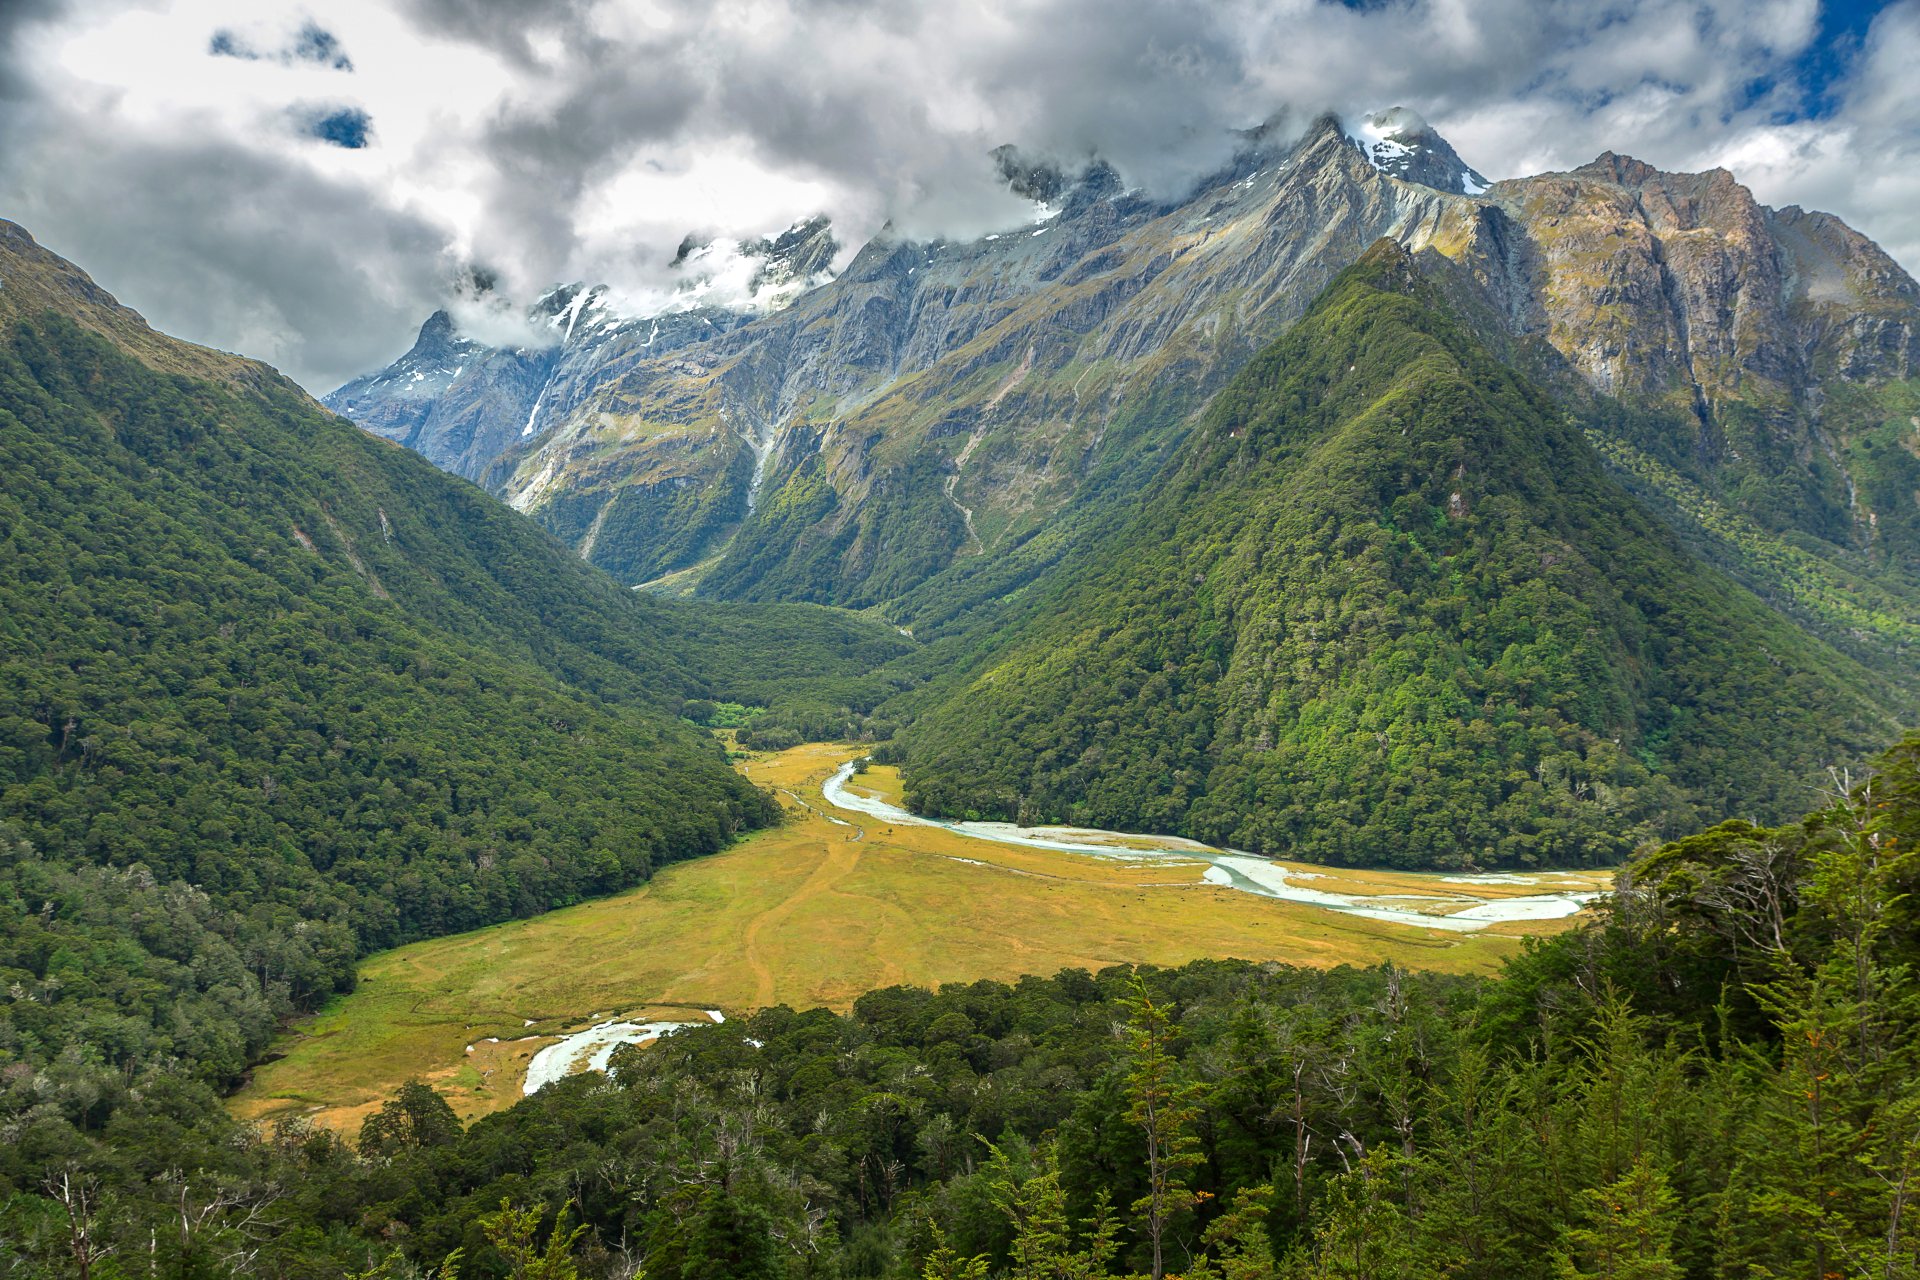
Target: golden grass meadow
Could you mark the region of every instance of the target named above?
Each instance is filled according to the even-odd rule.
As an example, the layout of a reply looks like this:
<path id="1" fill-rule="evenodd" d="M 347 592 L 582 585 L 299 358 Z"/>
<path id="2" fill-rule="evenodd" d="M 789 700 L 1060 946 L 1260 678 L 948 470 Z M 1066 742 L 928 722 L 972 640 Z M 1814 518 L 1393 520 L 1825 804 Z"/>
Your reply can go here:
<path id="1" fill-rule="evenodd" d="M 1133 862 L 990 843 L 936 827 L 896 825 L 849 811 L 829 821 L 820 783 L 862 748 L 808 743 L 777 754 L 744 756 L 738 767 L 779 794 L 791 820 L 716 855 L 666 868 L 639 889 L 524 920 L 400 948 L 364 961 L 358 988 L 292 1031 L 231 1104 L 240 1117 L 264 1121 L 300 1114 L 321 1125 L 350 1130 L 409 1078 L 431 1082 L 465 1119 L 510 1105 L 520 1096 L 530 1058 L 558 1035 L 610 1018 L 698 1020 L 707 1008 L 733 1016 L 771 1005 L 847 1009 L 862 992 L 895 984 L 929 985 L 1139 963 L 1173 966 L 1203 957 L 1231 957 L 1316 966 L 1394 964 L 1455 972 L 1493 973 L 1526 934 L 1564 929 L 1566 919 L 1503 924 L 1475 934 L 1426 930 L 1263 897 L 1201 882 L 1198 863 Z M 1432 877 L 1318 869 L 1317 887 L 1371 895 L 1432 891 Z M 899 786 L 893 770 L 874 766 L 856 780 L 871 793 L 892 797 Z M 1490 898 L 1530 891 L 1495 883 L 1475 889 Z M 1589 873 L 1561 881 L 1598 887 L 1606 877 Z"/>

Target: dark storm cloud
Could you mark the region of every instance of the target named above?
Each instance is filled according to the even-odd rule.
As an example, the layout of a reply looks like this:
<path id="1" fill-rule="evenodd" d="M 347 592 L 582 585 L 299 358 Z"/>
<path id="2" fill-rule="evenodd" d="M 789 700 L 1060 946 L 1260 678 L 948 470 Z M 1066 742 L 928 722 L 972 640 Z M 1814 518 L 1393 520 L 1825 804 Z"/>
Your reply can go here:
<path id="1" fill-rule="evenodd" d="M 20 100 L 30 96 L 33 84 L 26 68 L 18 64 L 17 52 L 23 43 L 22 36 L 32 27 L 53 23 L 67 14 L 66 0 L 8 0 L 0 5 L 0 102 Z M 7 130 L 5 119 L 0 116 L 0 140 L 4 140 Z"/>
<path id="2" fill-rule="evenodd" d="M 505 240 L 536 243 L 558 263 L 574 245 L 575 205 L 585 187 L 616 163 L 653 143 L 681 137 L 705 102 L 704 88 L 685 66 L 686 48 L 682 42 L 662 40 L 617 47 L 577 35 L 571 43 L 566 93 L 556 102 L 505 107 L 489 120 L 478 139 L 493 172 L 492 203 Z"/>
<path id="3" fill-rule="evenodd" d="M 1050 0 L 998 12 L 873 0 L 824 0 L 766 7 L 759 21 L 740 22 L 739 9 L 692 2 L 668 7 L 673 20 L 636 33 L 608 32 L 585 6 L 552 3 L 518 26 L 503 0 L 416 0 L 409 11 L 423 30 L 462 30 L 533 67 L 539 88 L 504 103 L 480 139 L 497 176 L 487 240 L 490 252 L 509 257 L 516 242 L 560 257 L 575 244 L 572 201 L 610 172 L 641 161 L 669 169 L 690 150 L 739 148 L 771 170 L 844 190 L 857 208 L 830 211 L 927 234 L 971 232 L 1020 215 L 987 159 L 993 146 L 1016 139 L 1029 153 L 1075 161 L 1097 152 L 1113 160 L 1131 180 L 1166 195 L 1218 166 L 1232 146 L 1232 129 L 1256 123 L 1281 104 L 1247 74 L 1247 49 L 1234 12 L 1197 0 Z M 692 223 L 661 228 L 660 261 Z"/>
<path id="4" fill-rule="evenodd" d="M 145 139 L 130 146 L 98 133 L 85 142 L 97 162 L 69 169 L 59 186 L 28 191 L 11 212 L 51 249 L 81 264 L 158 328 L 269 361 L 321 390 L 337 371 L 360 368 L 380 353 L 366 342 L 367 331 L 399 333 L 419 323 L 419 301 L 439 295 L 451 268 L 444 258 L 443 229 L 369 206 L 354 192 L 317 178 L 303 166 L 228 146 L 181 143 L 160 147 Z M 133 191 L 140 192 L 137 216 L 113 216 L 103 211 L 124 210 Z"/>
<path id="5" fill-rule="evenodd" d="M 527 35 L 531 31 L 556 27 L 578 33 L 584 30 L 592 5 L 581 0 L 403 0 L 402 6 L 420 30 L 459 39 L 490 48 L 522 66 L 534 66 L 538 61 Z"/>

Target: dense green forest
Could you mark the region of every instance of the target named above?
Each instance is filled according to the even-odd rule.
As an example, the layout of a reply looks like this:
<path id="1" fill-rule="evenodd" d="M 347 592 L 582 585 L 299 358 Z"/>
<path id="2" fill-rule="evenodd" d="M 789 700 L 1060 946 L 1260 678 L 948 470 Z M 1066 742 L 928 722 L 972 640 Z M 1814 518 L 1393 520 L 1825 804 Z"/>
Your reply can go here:
<path id="1" fill-rule="evenodd" d="M 847 1015 L 776 1008 L 615 1055 L 612 1074 L 575 1076 L 464 1130 L 432 1089 L 412 1084 L 367 1121 L 354 1143 L 292 1123 L 263 1134 L 236 1130 L 203 1082 L 144 1063 L 107 1103 L 66 1053 L 42 1068 L 0 1072 L 8 1144 L 0 1152 L 0 1253 L 14 1275 L 544 1278 L 1005 1277 L 1403 1278 L 1912 1276 L 1920 1273 L 1910 1202 L 1920 1140 L 1916 879 L 1920 877 L 1920 736 L 1802 821 L 1774 829 L 1730 822 L 1647 852 L 1597 923 L 1530 946 L 1499 980 L 1209 961 L 1170 971 L 1119 970 L 869 993 Z M 87 912 L 62 903 L 45 924 L 51 947 L 86 930 Z M 89 998 L 20 980 L 13 996 L 40 1011 Z M 98 907 L 158 913 L 169 904 L 125 892 Z M 190 947 L 193 904 L 175 900 L 172 927 Z"/>
<path id="2" fill-rule="evenodd" d="M 479 491 L 325 413 L 269 371 L 234 360 L 194 374 L 162 371 L 73 319 L 49 312 L 15 319 L 0 355 L 0 873 L 0 984 L 12 992 L 0 1028 L 0 1061 L 26 1094 L 84 1091 L 94 1120 L 108 1123 L 152 1073 L 221 1085 L 235 1081 L 284 1019 L 351 985 L 357 956 L 406 941 L 550 909 L 640 882 L 660 865 L 720 849 L 740 832 L 778 820 L 778 806 L 734 772 L 712 739 L 678 717 L 688 699 L 731 699 L 839 730 L 886 689 L 867 674 L 907 645 L 885 626 L 807 605 L 683 607 L 628 592 Z M 32 289 L 38 260 L 9 261 L 9 292 Z"/>
<path id="3" fill-rule="evenodd" d="M 912 803 L 927 813 L 1163 831 L 1313 861 L 1447 867 L 1615 862 L 1640 843 L 1728 814 L 1776 820 L 1803 805 L 1823 764 L 1856 758 L 1889 735 L 1911 690 L 1833 650 L 1700 561 L 1606 473 L 1575 419 L 1478 343 L 1399 248 L 1383 241 L 1213 401 L 1166 479 L 1108 551 L 1057 577 L 1021 626 L 985 645 L 919 703 L 900 741 Z"/>

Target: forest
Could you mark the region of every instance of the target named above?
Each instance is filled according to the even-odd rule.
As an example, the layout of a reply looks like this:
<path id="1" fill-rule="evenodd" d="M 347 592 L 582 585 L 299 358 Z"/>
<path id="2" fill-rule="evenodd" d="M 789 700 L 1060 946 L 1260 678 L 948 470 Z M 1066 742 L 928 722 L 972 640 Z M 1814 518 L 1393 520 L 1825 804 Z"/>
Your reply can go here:
<path id="1" fill-rule="evenodd" d="M 110 1126 L 149 1077 L 181 1089 L 229 1088 L 287 1020 L 352 984 L 358 957 L 406 941 L 536 913 L 642 882 L 661 865 L 711 852 L 778 817 L 778 806 L 734 772 L 716 743 L 679 716 L 688 699 L 733 698 L 836 728 L 883 691 L 867 673 L 906 647 L 888 628 L 814 606 L 677 606 L 628 593 L 478 490 L 330 416 L 258 365 L 240 385 L 158 372 L 69 320 L 49 314 L 11 328 L 0 361 L 0 781 L 1 1068 L 22 1099 L 78 1091 L 94 1126 Z"/>
<path id="2" fill-rule="evenodd" d="M 868 993 L 847 1014 L 778 1008 L 615 1054 L 610 1073 L 575 1076 L 464 1130 L 434 1090 L 414 1083 L 368 1118 L 353 1142 L 293 1121 L 264 1134 L 235 1127 L 205 1083 L 147 1062 L 111 1088 L 75 1070 L 80 1028 L 50 1062 L 5 1069 L 0 1236 L 12 1274 L 33 1276 L 692 1277 L 1185 1277 L 1189 1278 L 1914 1276 L 1920 1269 L 1910 1205 L 1920 1134 L 1915 840 L 1920 840 L 1920 735 L 1889 751 L 1869 778 L 1838 777 L 1820 810 L 1779 828 L 1732 821 L 1649 850 L 1625 870 L 1619 892 L 1595 922 L 1532 945 L 1494 981 L 1392 969 L 1309 970 L 1229 960 Z M 30 994 L 53 1007 L 93 1000 L 49 982 Z M 130 895 L 110 904 L 158 914 L 167 902 Z M 174 927 L 192 929 L 193 905 L 175 896 Z M 16 868 L 33 860 L 17 840 L 7 850 Z"/>

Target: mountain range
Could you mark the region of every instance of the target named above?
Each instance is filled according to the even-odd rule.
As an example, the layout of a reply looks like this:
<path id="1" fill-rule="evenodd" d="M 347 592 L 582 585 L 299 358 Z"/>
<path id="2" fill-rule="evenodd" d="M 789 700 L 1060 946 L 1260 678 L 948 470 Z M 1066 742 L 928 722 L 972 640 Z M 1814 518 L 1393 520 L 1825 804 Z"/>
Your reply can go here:
<path id="1" fill-rule="evenodd" d="M 1234 162 L 1175 200 L 1139 192 L 1102 160 L 991 154 L 1033 220 L 965 243 L 883 233 L 849 253 L 823 218 L 747 243 L 686 239 L 672 260 L 685 285 L 664 310 L 571 282 L 520 311 L 473 284 L 495 345 L 436 313 L 401 360 L 316 402 L 265 364 L 169 338 L 11 221 L 0 225 L 0 1253 L 18 1276 L 935 1275 L 1278 1275 L 1649 1276 L 1911 1274 L 1920 1251 L 1901 1228 L 1914 1166 L 1920 713 L 1920 286 L 1873 243 L 1828 214 L 1762 207 L 1730 173 L 1672 174 L 1612 153 L 1567 172 L 1489 182 L 1411 110 L 1348 120 L 1283 116 L 1243 136 Z M 1173 833 L 1248 854 L 1431 871 L 1485 885 L 1540 884 L 1501 904 L 1583 903 L 1547 868 L 1628 863 L 1590 917 L 1546 938 L 1439 933 L 1315 908 L 1134 870 L 1053 876 L 1035 847 L 987 865 L 948 830 L 923 847 L 838 817 L 710 868 L 715 877 L 549 918 L 559 950 L 512 922 L 615 892 L 786 818 L 736 750 L 859 742 L 780 758 L 788 780 L 891 762 L 920 815 Z M 364 997 L 301 1033 L 388 1071 L 394 1029 L 445 1028 L 447 1064 L 365 1106 L 357 1144 L 292 1109 L 268 1131 L 229 1115 L 226 1099 L 294 1020 L 365 982 Z M 722 1008 L 645 1048 L 601 1042 L 586 1069 L 465 1128 L 444 1096 L 487 1086 L 481 1063 L 526 1065 L 666 999 Z M 1028 942 L 1071 912 L 1094 921 L 1088 968 L 924 990 L 891 985 L 966 935 L 1026 966 L 1057 952 Z M 812 982 L 856 926 L 886 962 L 800 990 L 849 1012 L 777 1005 L 768 947 Z M 958 880 L 1036 885 L 1031 915 L 983 922 L 956 906 Z M 683 912 L 702 936 L 663 982 L 646 911 Z M 1212 893 L 1250 905 L 1249 930 L 1209 935 L 1187 906 Z M 710 990 L 722 953 L 756 974 L 749 1009 Z M 1202 958 L 1172 970 L 1133 964 L 1145 929 Z M 1295 938 L 1326 970 L 1267 962 L 1259 930 Z M 460 958 L 415 947 L 362 971 L 369 952 L 459 932 Z M 1214 958 L 1207 937 L 1247 940 L 1250 961 Z M 536 964 L 569 981 L 517 989 Z"/>
<path id="2" fill-rule="evenodd" d="M 10 545 L 47 550 L 98 502 L 157 531 L 123 535 L 132 567 L 73 581 L 82 598 L 106 580 L 165 596 L 175 563 L 219 564 L 245 607 L 139 624 L 116 602 L 106 632 L 21 600 L 10 625 L 42 650 L 168 653 L 291 609 L 351 671 L 383 670 L 382 645 L 423 646 L 500 670 L 488 689 L 551 687 L 674 758 L 642 773 L 733 789 L 672 720 L 686 698 L 762 706 L 746 742 L 865 734 L 903 764 L 912 803 L 935 814 L 1139 827 L 1323 860 L 1455 866 L 1607 861 L 1681 823 L 1795 812 L 1825 765 L 1863 758 L 1914 718 L 1920 613 L 1920 287 L 1872 243 L 1825 214 L 1763 208 L 1726 172 L 1678 176 L 1611 154 L 1570 172 L 1488 183 L 1411 111 L 1279 121 L 1247 134 L 1236 162 L 1175 204 L 1147 198 L 1097 159 L 1066 167 L 1002 147 L 993 160 L 1036 221 L 965 244 L 879 236 L 845 261 L 825 219 L 749 244 L 683 243 L 675 260 L 689 280 L 677 310 L 631 317 L 604 287 L 555 288 L 525 317 L 526 346 L 486 347 L 437 314 L 404 360 L 329 397 L 366 428 L 354 432 L 262 366 L 168 340 L 10 226 L 4 304 L 16 334 L 17 404 L 57 404 L 21 419 L 22 475 L 75 474 L 15 502 Z M 136 715 L 118 685 L 15 664 L 15 814 L 29 837 L 89 841 L 116 807 L 93 764 Z M 494 743 L 519 742 L 528 727 L 490 693 L 458 710 Z M 207 776 L 215 791 L 274 768 L 279 740 L 253 742 Z M 430 664 L 391 672 L 421 700 L 419 758 L 441 701 Z M 563 733 L 550 763 L 576 787 L 589 778 Z M 496 919 L 513 890 L 439 909 Z M 542 871 L 538 900 L 564 899 L 586 882 Z M 307 704 L 360 695 L 352 679 L 307 689 Z M 393 446 L 492 487 L 504 506 Z M 717 304 L 716 262 L 749 285 Z M 364 919 L 363 938 L 406 936 Z"/>
<path id="3" fill-rule="evenodd" d="M 1911 424 L 1874 398 L 1920 362 L 1920 288 L 1874 244 L 1829 215 L 1763 207 L 1729 173 L 1671 174 L 1611 153 L 1573 171 L 1487 183 L 1414 113 L 1400 108 L 1348 125 L 1333 117 L 1276 121 L 1247 135 L 1236 161 L 1178 202 L 1153 201 L 1096 160 L 1067 171 L 1004 147 L 996 156 L 1012 190 L 1035 199 L 1035 222 L 969 242 L 912 242 L 883 231 L 834 276 L 760 315 L 692 307 L 660 317 L 580 324 L 546 353 L 458 353 L 443 318 L 430 320 L 415 351 L 390 370 L 340 389 L 327 402 L 372 428 L 407 440 L 411 413 L 433 421 L 413 442 L 434 460 L 479 480 L 615 576 L 723 597 L 879 605 L 914 626 L 912 592 L 943 573 L 1014 552 L 1062 515 L 1099 502 L 1109 477 L 1157 475 L 1200 406 L 1379 237 L 1414 252 L 1494 341 L 1561 395 L 1603 397 L 1616 405 L 1615 446 L 1669 505 L 1714 507 L 1849 573 L 1920 564 Z M 578 285 L 541 302 L 559 325 Z M 821 222 L 793 234 L 830 236 Z"/>
<path id="4" fill-rule="evenodd" d="M 715 599 L 818 601 L 874 611 L 931 646 L 895 665 L 912 676 L 880 713 L 916 805 L 935 814 L 1152 829 L 1321 860 L 1456 865 L 1611 860 L 1678 823 L 1795 812 L 1824 764 L 1859 758 L 1914 717 L 1920 595 L 1920 286 L 1873 243 L 1828 214 L 1764 207 L 1727 171 L 1674 175 L 1612 152 L 1571 171 L 1489 183 L 1413 112 L 1399 108 L 1357 121 L 1279 119 L 1244 136 L 1235 162 L 1174 203 L 1149 199 L 1096 159 L 1066 168 L 1002 147 L 994 157 L 1010 190 L 1035 202 L 1032 224 L 962 243 L 881 236 L 772 310 L 618 321 L 573 286 L 541 303 L 547 314 L 592 316 L 555 349 L 569 373 L 530 392 L 546 409 L 492 458 L 459 463 L 590 561 L 634 585 Z M 470 371 L 418 404 L 469 405 L 522 353 L 474 353 Z M 377 427 L 408 363 L 332 400 Z M 437 317 L 420 345 L 455 341 Z"/>

